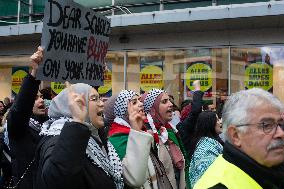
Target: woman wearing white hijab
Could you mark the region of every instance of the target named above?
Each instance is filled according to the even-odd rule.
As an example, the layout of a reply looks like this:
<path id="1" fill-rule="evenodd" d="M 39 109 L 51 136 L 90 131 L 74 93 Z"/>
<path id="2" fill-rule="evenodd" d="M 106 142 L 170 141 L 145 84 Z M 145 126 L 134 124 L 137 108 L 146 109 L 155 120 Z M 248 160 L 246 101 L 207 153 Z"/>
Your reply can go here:
<path id="1" fill-rule="evenodd" d="M 98 129 L 104 126 L 103 115 L 104 105 L 99 96 L 98 92 L 93 88 L 86 84 L 79 83 L 68 87 L 52 100 L 48 113 L 50 118 L 44 125 L 40 134 L 48 138 L 41 147 L 40 154 L 39 165 L 36 182 L 37 188 L 46 189 L 91 189 L 95 188 L 114 189 L 121 189 L 124 187 L 122 175 L 122 164 L 111 143 L 104 143 L 98 134 Z"/>
<path id="2" fill-rule="evenodd" d="M 138 94 L 133 91 L 129 90 L 122 90 L 119 95 L 111 97 L 106 104 L 106 120 L 111 126 L 109 132 L 109 140 L 113 145 L 117 152 L 123 164 L 123 174 L 125 182 L 129 188 L 158 189 L 155 169 L 151 161 L 150 154 L 151 143 L 153 142 L 153 138 L 151 134 L 145 132 L 146 130 L 143 131 L 144 119 L 146 118 L 144 113 L 143 104 L 140 100 Z"/>

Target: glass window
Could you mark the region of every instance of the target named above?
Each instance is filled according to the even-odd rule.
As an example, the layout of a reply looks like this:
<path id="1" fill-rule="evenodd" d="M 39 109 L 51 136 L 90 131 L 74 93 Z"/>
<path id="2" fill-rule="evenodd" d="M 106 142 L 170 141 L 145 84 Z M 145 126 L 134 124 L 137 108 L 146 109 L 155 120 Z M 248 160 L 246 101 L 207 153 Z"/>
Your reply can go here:
<path id="1" fill-rule="evenodd" d="M 284 47 L 280 47 L 274 46 L 275 47 L 263 46 L 265 47 L 242 48 L 240 47 L 231 49 L 231 91 L 234 92 L 245 89 L 250 89 L 254 87 L 261 88 L 274 94 L 280 98 L 280 99 L 284 99 L 284 83 L 283 85 L 284 77 Z"/>
<path id="2" fill-rule="evenodd" d="M 104 86 L 99 87 L 98 91 L 102 97 L 109 97 L 113 95 L 117 94 L 121 91 L 120 90 L 124 89 L 124 63 L 124 52 L 109 52 L 106 57 L 105 60 L 107 68 L 105 73 Z"/>
<path id="3" fill-rule="evenodd" d="M 146 51 L 138 51 L 128 52 L 127 80 L 128 88 L 136 91 L 142 93 L 146 92 L 153 88 L 158 88 L 166 90 L 169 94 L 173 96 L 175 104 L 179 106 L 184 100 L 192 99 L 192 93 L 193 89 L 192 82 L 195 80 L 201 80 L 201 90 L 205 92 L 204 99 L 204 108 L 212 107 L 216 107 L 220 101 L 220 95 L 225 96 L 227 95 L 228 87 L 228 75 L 227 71 L 228 61 L 228 48 L 217 48 L 213 49 L 205 48 L 203 49 L 186 49 L 168 50 Z"/>

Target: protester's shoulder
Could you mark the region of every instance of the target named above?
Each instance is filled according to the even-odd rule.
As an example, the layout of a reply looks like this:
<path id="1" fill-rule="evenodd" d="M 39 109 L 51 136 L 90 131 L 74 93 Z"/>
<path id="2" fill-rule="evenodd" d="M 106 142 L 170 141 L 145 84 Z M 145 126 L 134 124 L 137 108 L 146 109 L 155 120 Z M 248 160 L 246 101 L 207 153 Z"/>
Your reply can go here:
<path id="1" fill-rule="evenodd" d="M 59 136 L 43 136 L 39 142 L 38 144 L 38 148 L 40 148 L 45 151 L 46 150 L 54 147 L 58 140 Z"/>
<path id="2" fill-rule="evenodd" d="M 203 145 L 213 145 L 213 146 L 221 144 L 218 142 L 218 141 L 212 138 L 208 137 L 203 137 L 201 138 L 199 143 Z"/>
<path id="3" fill-rule="evenodd" d="M 217 184 L 212 187 L 208 188 L 209 189 L 228 189 L 226 186 L 220 183 Z"/>

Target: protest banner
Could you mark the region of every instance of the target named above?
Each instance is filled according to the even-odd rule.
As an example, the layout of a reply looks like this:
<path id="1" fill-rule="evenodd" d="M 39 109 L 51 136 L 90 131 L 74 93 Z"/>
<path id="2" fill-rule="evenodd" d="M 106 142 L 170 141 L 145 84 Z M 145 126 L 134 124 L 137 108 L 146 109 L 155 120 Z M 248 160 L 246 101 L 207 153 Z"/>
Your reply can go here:
<path id="1" fill-rule="evenodd" d="M 269 65 L 266 63 L 261 62 L 257 62 L 248 65 L 245 70 L 245 87 L 248 89 L 255 88 L 253 87 L 260 88 L 261 88 L 267 91 L 272 88 L 273 84 L 273 68 Z"/>
<path id="2" fill-rule="evenodd" d="M 44 18 L 41 44 L 44 48 L 44 55 L 43 62 L 39 67 L 37 74 L 37 79 L 44 80 L 61 82 L 68 81 L 75 83 L 82 82 L 97 86 L 103 85 L 104 69 L 104 60 L 109 46 L 110 20 L 103 16 L 70 0 L 48 0 L 45 5 Z"/>

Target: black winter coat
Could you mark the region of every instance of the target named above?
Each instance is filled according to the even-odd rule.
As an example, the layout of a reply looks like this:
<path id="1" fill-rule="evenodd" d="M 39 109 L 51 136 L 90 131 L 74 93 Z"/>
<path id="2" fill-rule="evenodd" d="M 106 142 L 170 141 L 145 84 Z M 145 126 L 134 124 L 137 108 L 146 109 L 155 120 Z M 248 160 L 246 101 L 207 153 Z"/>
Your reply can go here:
<path id="1" fill-rule="evenodd" d="M 40 82 L 30 75 L 27 75 L 24 79 L 20 90 L 15 101 L 10 109 L 7 119 L 7 126 L 12 163 L 12 173 L 14 177 L 14 182 L 17 182 L 23 174 L 34 157 L 35 151 L 40 138 L 38 134 L 39 131 L 29 126 L 29 121 L 32 116 L 32 111 L 39 88 Z M 32 189 L 33 187 L 32 182 L 33 174 L 32 172 L 33 168 L 32 166 L 23 179 L 22 179 L 17 188 L 20 189 Z"/>
<path id="2" fill-rule="evenodd" d="M 89 130 L 85 125 L 74 122 L 66 122 L 59 136 L 52 137 L 45 141 L 40 151 L 39 160 L 36 182 L 37 188 L 42 189 L 96 189 L 94 188 L 103 189 L 115 189 L 116 187 L 114 181 L 100 168 L 92 163 L 90 159 L 86 155 L 86 149 L 91 132 Z M 97 141 L 100 146 L 101 144 Z"/>
<path id="3" fill-rule="evenodd" d="M 184 121 L 179 123 L 177 126 L 177 128 L 179 132 L 183 143 L 188 153 L 192 147 L 191 138 L 195 130 L 195 126 L 199 115 L 202 111 L 202 100 L 204 93 L 201 91 L 195 91 L 193 95 L 193 99 L 191 105 L 191 111 L 188 116 Z M 191 156 L 188 157 L 191 158 Z"/>

